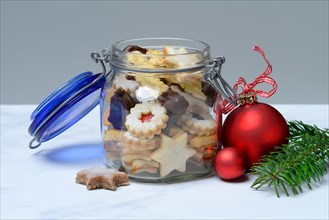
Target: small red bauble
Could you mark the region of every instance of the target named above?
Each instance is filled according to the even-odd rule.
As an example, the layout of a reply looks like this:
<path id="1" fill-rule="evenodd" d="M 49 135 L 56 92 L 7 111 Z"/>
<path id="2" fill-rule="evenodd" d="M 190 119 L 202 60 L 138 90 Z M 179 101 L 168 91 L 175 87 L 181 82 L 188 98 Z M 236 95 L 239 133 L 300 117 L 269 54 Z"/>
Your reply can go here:
<path id="1" fill-rule="evenodd" d="M 245 160 L 243 155 L 237 148 L 231 147 L 227 147 L 225 148 L 220 150 L 217 154 L 215 158 L 214 163 L 215 170 L 218 176 L 223 179 L 226 180 L 232 180 L 240 177 L 245 174 L 246 168 Z"/>
<path id="2" fill-rule="evenodd" d="M 274 108 L 269 105 L 255 101 L 250 104 L 245 104 L 238 107 L 231 112 L 227 117 L 223 125 L 222 136 L 223 146 L 233 146 L 241 151 L 246 157 L 247 167 L 250 168 L 252 164 L 258 161 L 263 155 L 267 154 L 275 149 L 275 146 L 279 146 L 288 143 L 289 129 L 284 117 Z"/>

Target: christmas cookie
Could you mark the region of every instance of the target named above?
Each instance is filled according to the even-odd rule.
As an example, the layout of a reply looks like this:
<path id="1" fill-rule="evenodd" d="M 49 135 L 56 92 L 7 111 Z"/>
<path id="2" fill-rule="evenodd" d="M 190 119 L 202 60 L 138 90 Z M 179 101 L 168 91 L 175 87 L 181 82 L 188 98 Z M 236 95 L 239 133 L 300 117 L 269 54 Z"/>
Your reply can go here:
<path id="1" fill-rule="evenodd" d="M 105 189 L 116 190 L 117 186 L 128 185 L 129 183 L 128 179 L 128 175 L 126 173 L 120 172 L 114 169 L 109 169 L 98 167 L 92 167 L 94 168 L 86 169 L 82 170 L 77 173 L 76 179 L 76 183 L 82 184 L 86 185 L 87 189 L 90 190 L 98 189 L 103 188 Z"/>
<path id="2" fill-rule="evenodd" d="M 110 113 L 110 108 L 107 108 L 103 113 L 102 119 L 103 125 L 108 126 L 112 126 L 112 123 L 108 121 L 110 120 L 108 120 Z"/>
<path id="3" fill-rule="evenodd" d="M 125 133 L 123 131 L 114 129 L 112 129 L 104 131 L 103 140 L 103 144 L 104 148 L 107 153 L 107 158 L 112 158 L 110 159 L 116 158 L 119 160 L 121 159 L 122 153 L 122 144 L 121 142 L 123 133 Z"/>
<path id="4" fill-rule="evenodd" d="M 183 88 L 185 92 L 189 93 L 193 96 L 204 101 L 205 100 L 207 99 L 206 95 L 202 92 L 201 81 L 185 81 L 179 84 L 182 88 Z"/>
<path id="5" fill-rule="evenodd" d="M 123 49 L 124 51 L 133 52 L 137 51 L 143 54 L 146 54 L 148 50 L 148 49 L 140 47 L 141 46 L 135 45 L 129 45 Z"/>
<path id="6" fill-rule="evenodd" d="M 216 155 L 217 149 L 217 145 L 208 145 L 210 146 L 206 146 L 204 149 L 203 154 L 203 159 L 205 160 L 209 160 L 213 159 Z"/>
<path id="7" fill-rule="evenodd" d="M 215 156 L 217 149 L 217 145 L 206 145 L 199 147 L 194 147 L 191 145 L 187 145 L 196 151 L 197 152 L 196 155 L 197 157 L 205 159 L 209 159 Z"/>
<path id="8" fill-rule="evenodd" d="M 202 88 L 202 80 L 201 82 L 203 75 L 200 73 L 191 73 L 189 74 L 183 73 L 181 74 L 175 74 L 175 77 L 170 77 L 166 78 L 166 81 L 172 84 L 176 84 L 180 86 L 184 91 L 199 99 L 203 100 L 203 101 L 207 99 L 207 96 L 203 93 Z"/>
<path id="9" fill-rule="evenodd" d="M 181 48 L 177 49 L 169 46 L 164 46 L 162 50 L 156 49 L 143 48 L 136 45 L 129 45 L 123 50 L 131 52 L 127 54 L 127 60 L 133 65 L 139 68 L 179 68 L 188 67 L 197 64 L 202 59 L 195 54 L 187 54 L 189 53 L 185 48 Z M 177 56 L 171 56 L 175 54 Z"/>
<path id="10" fill-rule="evenodd" d="M 139 87 L 140 83 L 134 80 L 133 80 L 129 77 L 125 77 L 124 74 L 116 74 L 113 83 L 113 88 L 116 89 L 122 88 L 124 90 L 130 93 L 134 92 L 138 87 Z"/>
<path id="11" fill-rule="evenodd" d="M 123 144 L 126 149 L 137 150 L 148 150 L 157 148 L 159 144 L 159 139 L 158 137 L 146 138 L 142 139 L 134 136 L 128 131 L 124 133 L 122 140 Z"/>
<path id="12" fill-rule="evenodd" d="M 111 130 L 107 130 L 104 132 L 103 139 L 105 141 L 121 141 L 124 134 L 124 131 L 116 129 L 109 129 Z"/>
<path id="13" fill-rule="evenodd" d="M 165 135 L 161 134 L 160 139 L 160 148 L 155 151 L 151 154 L 151 158 L 156 161 L 160 163 L 160 176 L 163 177 L 167 176 L 171 171 L 176 170 L 182 172 L 186 172 L 186 163 L 187 159 L 193 156 L 197 152 L 187 146 L 187 133 L 185 132 L 172 138 Z"/>
<path id="14" fill-rule="evenodd" d="M 168 67 L 173 66 L 164 62 L 163 54 L 163 50 L 155 50 L 132 46 L 129 52 L 131 53 L 127 54 L 127 58 L 128 62 L 129 62 L 136 67 L 141 68 L 149 69 L 161 67 Z"/>
<path id="15" fill-rule="evenodd" d="M 205 104 L 205 102 L 199 99 L 194 97 L 191 95 L 187 93 L 182 91 L 177 85 L 171 85 L 170 88 L 175 92 L 176 92 L 182 96 L 188 101 L 189 105 L 186 111 L 188 113 L 196 112 L 201 116 L 205 118 L 212 118 L 209 112 L 209 108 L 207 104 Z"/>
<path id="16" fill-rule="evenodd" d="M 216 99 L 217 97 L 217 92 L 214 88 L 214 87 L 207 83 L 203 81 L 201 81 L 202 91 L 202 93 L 206 95 L 205 103 L 210 107 L 213 107 Z"/>
<path id="17" fill-rule="evenodd" d="M 152 55 L 154 56 L 150 56 L 148 60 L 149 65 L 155 68 L 171 68 L 174 66 L 170 65 L 169 65 L 164 62 L 163 51 L 161 50 L 156 50 L 148 49 L 147 54 L 148 55 Z"/>
<path id="18" fill-rule="evenodd" d="M 151 161 L 150 154 L 153 151 L 149 150 L 124 150 L 123 154 L 123 158 L 122 158 L 125 165 L 131 165 L 135 160 L 139 159 L 147 161 Z"/>
<path id="19" fill-rule="evenodd" d="M 145 102 L 147 103 L 136 104 L 135 107 L 130 110 L 130 114 L 127 115 L 125 125 L 130 133 L 134 136 L 140 138 L 152 138 L 155 134 L 160 134 L 162 129 L 166 127 L 166 122 L 168 121 L 167 110 L 159 104 L 154 102 Z"/>
<path id="20" fill-rule="evenodd" d="M 177 68 L 186 67 L 194 65 L 200 61 L 200 59 L 194 54 L 188 54 L 189 52 L 184 48 L 175 49 L 175 48 L 167 46 L 164 46 L 163 49 L 163 54 L 166 55 L 170 55 L 165 57 L 164 62 L 167 65 L 173 66 Z M 178 55 L 176 56 L 169 56 L 171 55 Z"/>
<path id="21" fill-rule="evenodd" d="M 193 137 L 189 140 L 189 144 L 193 147 L 199 148 L 200 147 L 207 145 L 212 145 L 217 143 L 217 135 L 215 134 L 207 136 L 197 136 Z"/>
<path id="22" fill-rule="evenodd" d="M 134 160 L 131 167 L 131 173 L 134 175 L 143 172 L 153 173 L 157 173 L 160 165 L 159 164 L 159 163 L 153 160 L 149 161 L 144 161 L 146 160 L 137 159 L 139 160 Z"/>
<path id="23" fill-rule="evenodd" d="M 129 112 L 130 109 L 135 106 L 136 103 L 130 96 L 126 91 L 121 88 L 120 88 L 116 90 L 114 94 L 111 98 L 110 107 L 110 113 L 108 119 L 108 121 L 112 124 L 115 129 L 120 129 L 124 128 L 124 125 L 125 117 Z"/>
<path id="24" fill-rule="evenodd" d="M 158 97 L 158 101 L 167 109 L 169 117 L 174 115 L 178 117 L 185 113 L 189 105 L 189 102 L 181 95 L 171 89 L 166 90 L 168 91 L 162 93 L 161 96 Z"/>
<path id="25" fill-rule="evenodd" d="M 190 134 L 194 134 L 198 136 L 206 136 L 214 134 L 216 131 L 217 126 L 216 125 L 216 121 L 212 119 L 205 119 L 196 114 L 188 113 L 189 114 L 185 114 L 178 120 L 177 124 L 181 126 L 183 130 L 184 130 L 190 133 Z"/>
<path id="26" fill-rule="evenodd" d="M 143 76 L 135 75 L 136 81 L 140 82 L 140 84 L 144 86 L 152 89 L 158 91 L 158 94 L 160 94 L 168 90 L 169 87 L 165 83 L 160 80 L 160 78 L 149 76 Z"/>
<path id="27" fill-rule="evenodd" d="M 128 62 L 132 64 L 134 66 L 140 68 L 150 68 L 150 64 L 149 66 L 147 56 L 144 56 L 143 53 L 142 53 L 138 51 L 134 51 L 128 54 L 127 53 L 127 58 Z"/>

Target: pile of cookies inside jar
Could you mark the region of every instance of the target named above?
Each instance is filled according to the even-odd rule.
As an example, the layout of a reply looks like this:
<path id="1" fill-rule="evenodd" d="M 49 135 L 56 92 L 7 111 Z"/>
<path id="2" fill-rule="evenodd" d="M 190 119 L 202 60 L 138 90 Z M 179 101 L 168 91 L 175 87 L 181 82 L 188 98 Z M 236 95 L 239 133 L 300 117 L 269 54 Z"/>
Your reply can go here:
<path id="1" fill-rule="evenodd" d="M 215 89 L 204 80 L 205 68 L 189 68 L 197 65 L 201 59 L 199 53 L 194 53 L 183 47 L 179 48 L 165 45 L 158 48 L 147 48 L 136 45 L 129 45 L 123 49 L 126 60 L 130 67 L 126 69 L 112 67 L 114 73 L 112 78 L 107 81 L 102 93 L 102 133 L 106 164 L 110 167 L 115 167 L 125 171 L 132 179 L 151 181 L 175 179 L 180 180 L 208 175 L 213 172 L 212 161 L 218 149 L 218 126 L 221 122 L 221 112 L 216 114 L 216 108 L 220 99 Z"/>

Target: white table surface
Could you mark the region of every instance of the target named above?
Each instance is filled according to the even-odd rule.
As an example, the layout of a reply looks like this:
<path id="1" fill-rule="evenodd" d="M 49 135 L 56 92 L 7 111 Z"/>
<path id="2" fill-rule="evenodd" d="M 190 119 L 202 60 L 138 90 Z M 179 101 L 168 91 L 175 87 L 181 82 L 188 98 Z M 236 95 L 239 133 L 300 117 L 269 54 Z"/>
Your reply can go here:
<path id="1" fill-rule="evenodd" d="M 315 185 L 313 190 L 305 189 L 303 194 L 287 197 L 283 193 L 279 200 L 272 190 L 257 191 L 249 188 L 255 177 L 249 177 L 245 181 L 232 183 L 223 181 L 216 176 L 205 179 L 173 184 L 150 184 L 131 182 L 129 186 L 119 187 L 117 191 L 101 190 L 87 191 L 84 185 L 75 184 L 75 174 L 81 169 L 97 165 L 103 166 L 99 121 L 99 108 L 94 110 L 79 122 L 64 133 L 46 143 L 42 144 L 40 148 L 32 150 L 27 147 L 31 138 L 27 131 L 30 121 L 29 116 L 36 106 L 16 105 L 1 105 L 1 219 L 328 219 L 328 173 L 321 182 Z M 284 116 L 288 120 L 301 120 L 306 123 L 315 124 L 321 128 L 328 128 L 328 105 L 274 105 Z"/>

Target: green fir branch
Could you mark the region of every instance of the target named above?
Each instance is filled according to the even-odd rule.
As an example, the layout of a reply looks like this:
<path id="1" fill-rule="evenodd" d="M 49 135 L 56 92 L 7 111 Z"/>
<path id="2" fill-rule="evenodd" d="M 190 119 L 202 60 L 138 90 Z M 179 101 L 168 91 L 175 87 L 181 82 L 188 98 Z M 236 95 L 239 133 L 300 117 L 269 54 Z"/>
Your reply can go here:
<path id="1" fill-rule="evenodd" d="M 276 148 L 276 150 L 265 156 L 251 168 L 249 174 L 258 175 L 251 187 L 257 190 L 263 187 L 274 187 L 277 197 L 280 197 L 280 191 L 289 196 L 288 188 L 296 195 L 302 192 L 302 186 L 304 182 L 310 190 L 312 182 L 319 182 L 326 173 L 329 165 L 329 129 L 319 129 L 318 127 L 306 124 L 300 121 L 290 121 L 288 123 L 290 134 L 289 143 L 285 145 Z"/>

